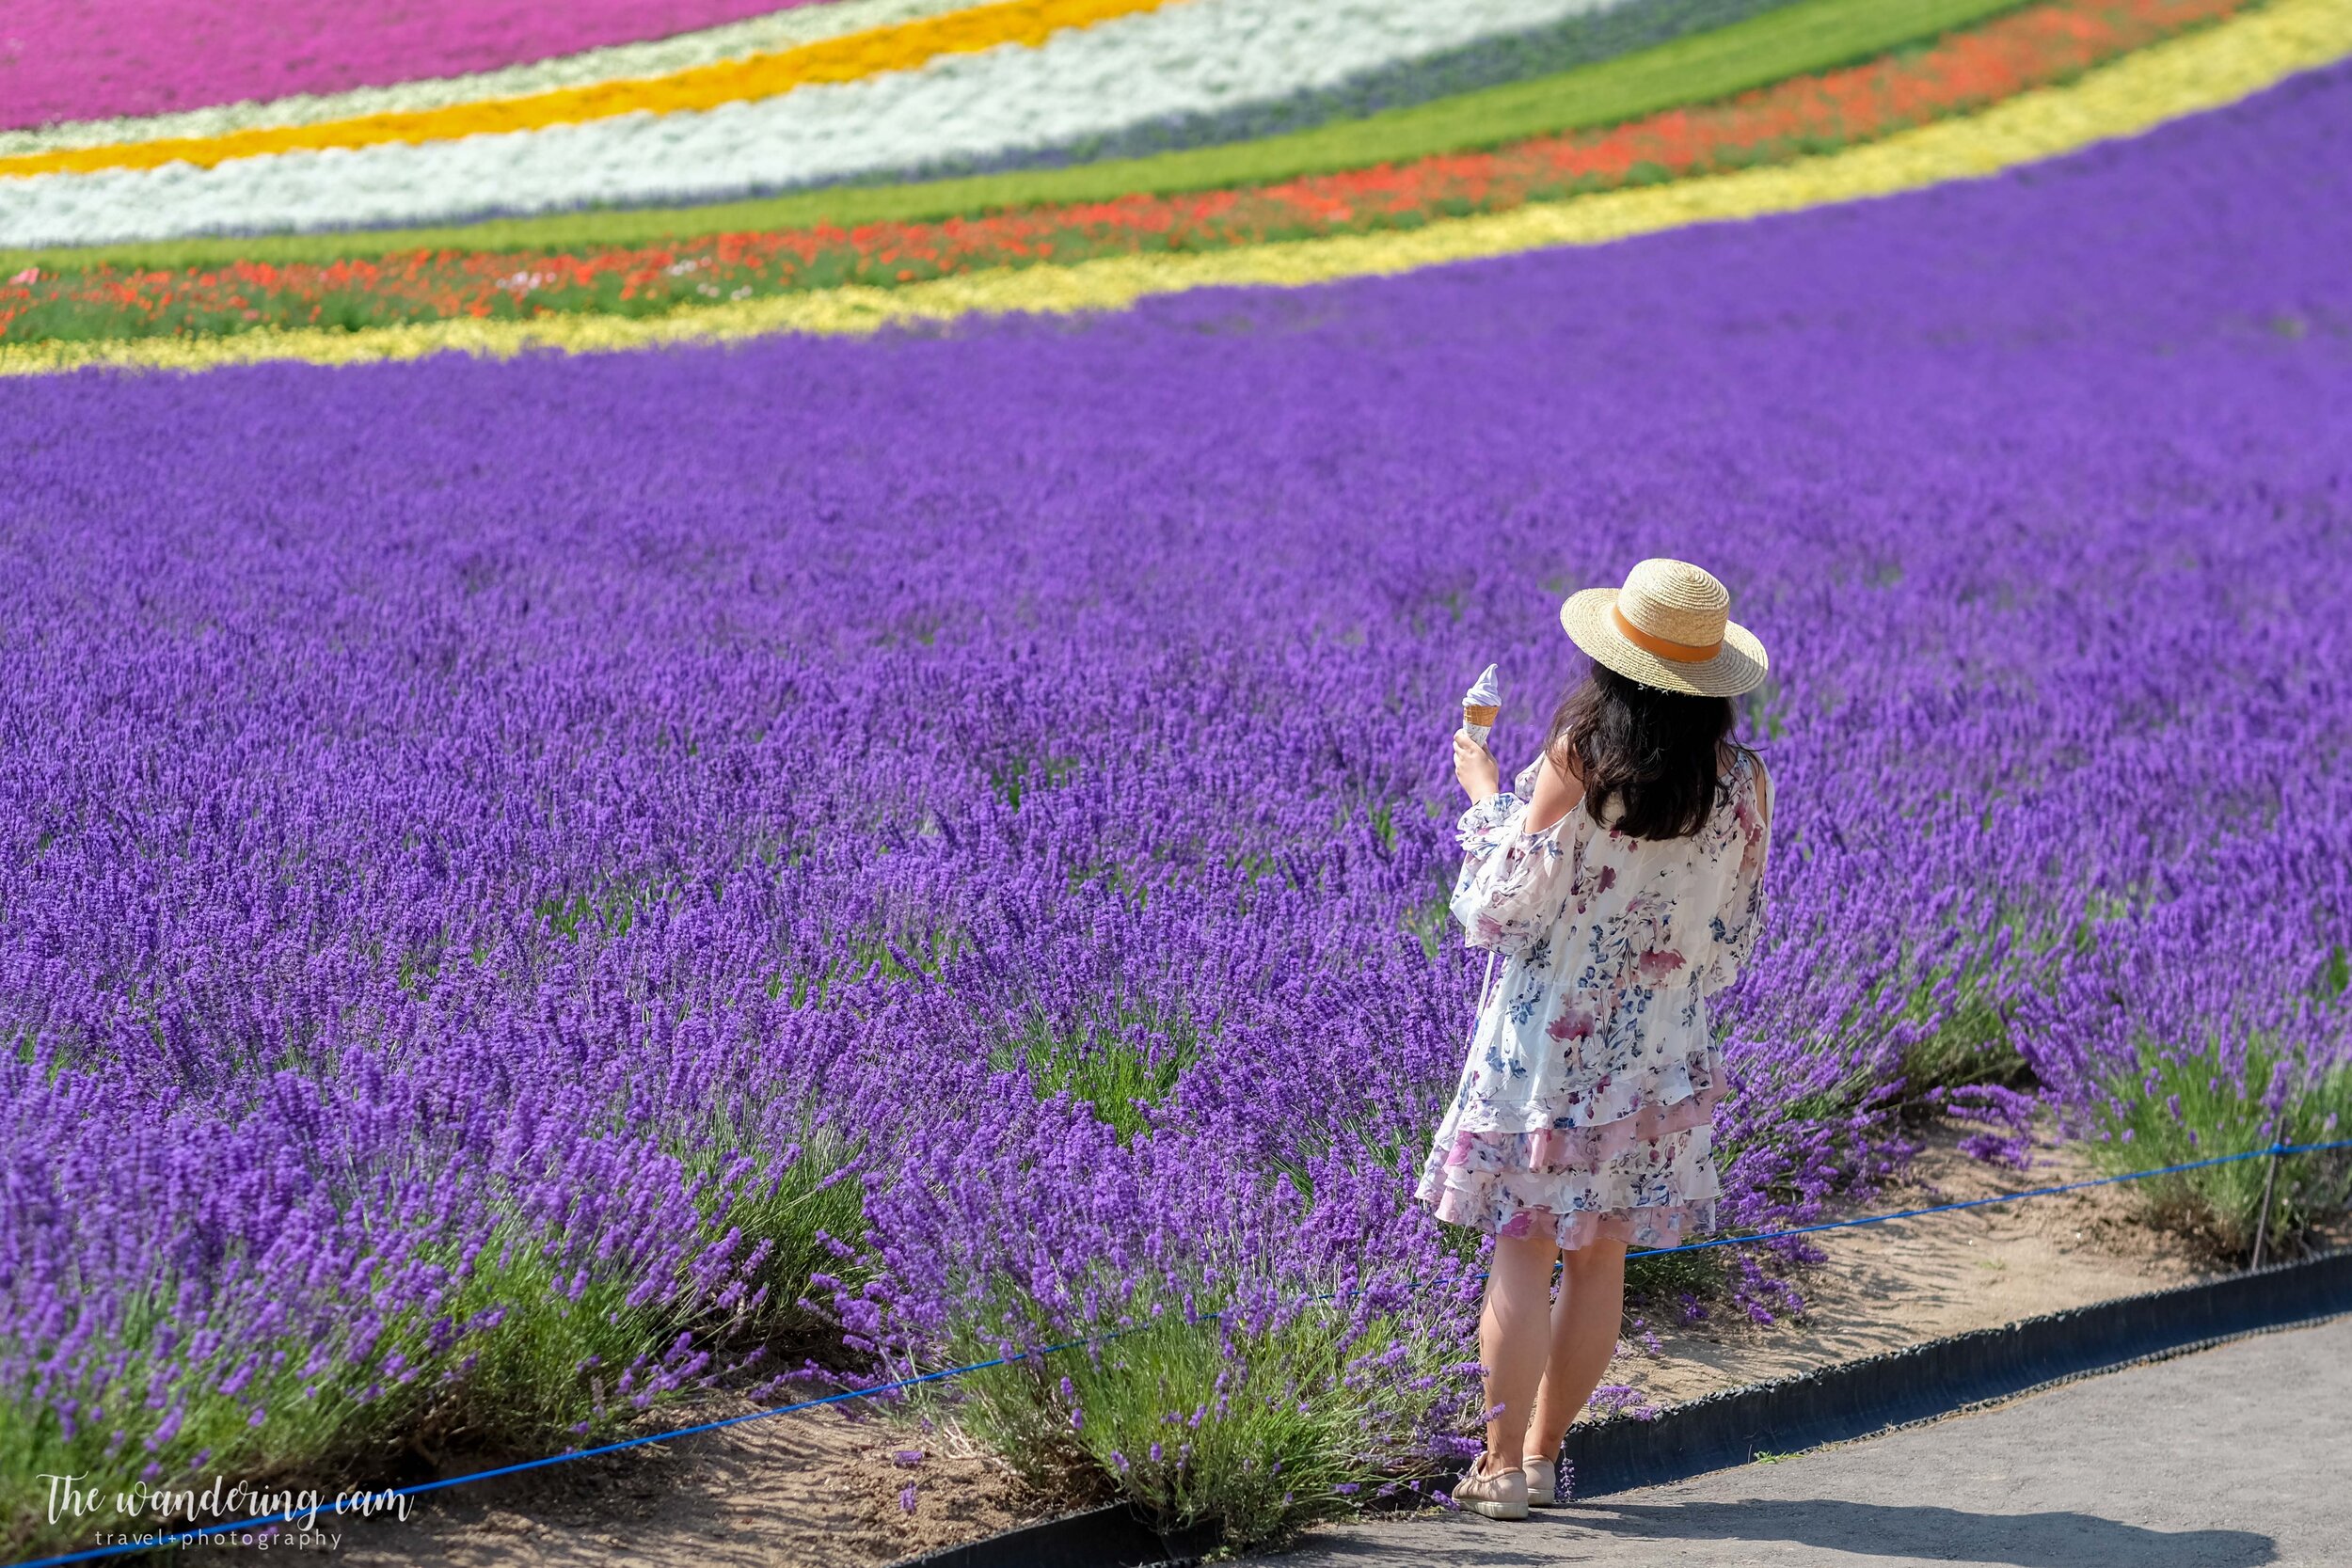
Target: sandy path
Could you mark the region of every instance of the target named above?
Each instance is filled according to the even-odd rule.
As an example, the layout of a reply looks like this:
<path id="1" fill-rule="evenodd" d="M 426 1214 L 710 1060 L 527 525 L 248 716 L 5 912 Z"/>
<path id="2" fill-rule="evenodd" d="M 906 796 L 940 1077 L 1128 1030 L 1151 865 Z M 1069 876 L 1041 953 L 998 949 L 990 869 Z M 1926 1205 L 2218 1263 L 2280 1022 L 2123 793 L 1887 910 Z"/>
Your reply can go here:
<path id="1" fill-rule="evenodd" d="M 862 1568 L 993 1533 L 1052 1512 L 1000 1464 L 936 1432 L 926 1434 L 885 1419 L 853 1420 L 829 1409 L 754 1422 L 645 1449 L 451 1490 L 423 1499 L 407 1523 L 377 1522 L 350 1528 L 336 1560 L 372 1568 L 475 1568 L 629 1563 L 700 1568 L 787 1564 L 817 1568 Z M 911 1513 L 900 1500 L 910 1483 L 915 1487 Z M 706 1419 L 736 1412 L 716 1407 L 697 1414 Z M 922 1458 L 909 1465 L 897 1456 L 918 1450 Z"/>
<path id="2" fill-rule="evenodd" d="M 1642 1388 L 1659 1405 L 1939 1338 L 2201 1278 L 2216 1265 L 2190 1243 L 2152 1231 L 2139 1222 L 2129 1188 L 2116 1186 L 1822 1235 L 1815 1239 L 1830 1259 L 1799 1281 L 1808 1309 L 1802 1320 L 1760 1328 L 1720 1309 L 1701 1325 L 1669 1326 L 1672 1309 L 1644 1314 L 1664 1353 L 1657 1357 L 1622 1346 L 1608 1379 Z M 2091 1178 L 2098 1173 L 2068 1150 L 2042 1150 L 2026 1173 L 1987 1164 L 1959 1154 L 1957 1132 L 1931 1131 L 1910 1184 L 1885 1192 L 1864 1209 L 1875 1212 L 1975 1198 Z"/>

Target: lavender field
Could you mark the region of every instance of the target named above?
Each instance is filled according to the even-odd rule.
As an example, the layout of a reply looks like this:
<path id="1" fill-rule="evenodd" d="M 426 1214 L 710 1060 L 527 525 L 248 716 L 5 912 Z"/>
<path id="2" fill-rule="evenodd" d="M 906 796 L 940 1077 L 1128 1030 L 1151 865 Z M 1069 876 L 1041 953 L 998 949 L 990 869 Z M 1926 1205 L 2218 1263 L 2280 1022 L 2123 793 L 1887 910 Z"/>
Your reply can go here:
<path id="1" fill-rule="evenodd" d="M 1947 1101 L 1999 1157 L 2039 1114 L 2123 1169 L 2332 1128 L 2352 1103 L 2344 996 L 2352 847 L 2352 71 L 2334 69 L 2233 109 L 2024 174 L 1861 206 L 1312 291 L 1191 295 L 1107 318 L 601 357 L 57 378 L 0 388 L 0 1545 L 43 1544 L 38 1474 L 375 1473 L 406 1443 L 552 1451 L 713 1377 L 790 1393 L 811 1304 L 869 1375 L 1147 1321 L 1228 1311 L 979 1382 L 956 1416 L 1044 1474 L 1086 1473 L 1253 1540 L 1370 1493 L 1468 1431 L 1477 1257 L 1409 1201 L 1411 1178 L 1456 1071 L 1477 974 L 1444 913 L 1454 861 L 1449 738 L 1461 686 L 1500 660 L 1505 768 L 1525 760 L 1575 660 L 1556 604 L 1653 553 L 1707 562 L 1772 648 L 1778 678 L 1745 713 L 1780 785 L 1766 944 L 1721 1013 L 1737 1085 L 1722 1123 L 1732 1223 L 1802 1219 L 1862 1198 L 1906 1158 L 1906 1111 Z M 1787 1312 L 1804 1289 L 1770 1257 L 1732 1265 L 1714 1311 Z M 2168 1199 L 2229 1240 L 2246 1209 L 2233 1171 Z M 2343 1198 L 2340 1170 L 2312 1162 L 2288 1182 L 2291 1222 Z"/>

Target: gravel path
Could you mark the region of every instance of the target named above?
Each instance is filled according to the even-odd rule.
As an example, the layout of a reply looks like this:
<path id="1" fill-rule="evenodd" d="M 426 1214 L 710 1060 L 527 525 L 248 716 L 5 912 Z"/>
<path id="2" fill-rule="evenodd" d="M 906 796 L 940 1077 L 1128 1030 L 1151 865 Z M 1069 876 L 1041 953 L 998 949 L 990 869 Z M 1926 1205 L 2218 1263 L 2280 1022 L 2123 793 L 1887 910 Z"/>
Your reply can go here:
<path id="1" fill-rule="evenodd" d="M 2249 1338 L 2192 1356 L 2087 1380 L 1983 1413 L 1536 1516 L 1525 1525 L 1430 1514 L 1322 1530 L 1282 1560 L 1283 1568 L 1589 1564 L 1722 1568 L 1753 1563 L 1851 1568 L 1930 1562 L 1999 1564 L 2018 1568 L 2235 1568 L 2352 1564 L 2352 1317 L 2323 1325 Z"/>

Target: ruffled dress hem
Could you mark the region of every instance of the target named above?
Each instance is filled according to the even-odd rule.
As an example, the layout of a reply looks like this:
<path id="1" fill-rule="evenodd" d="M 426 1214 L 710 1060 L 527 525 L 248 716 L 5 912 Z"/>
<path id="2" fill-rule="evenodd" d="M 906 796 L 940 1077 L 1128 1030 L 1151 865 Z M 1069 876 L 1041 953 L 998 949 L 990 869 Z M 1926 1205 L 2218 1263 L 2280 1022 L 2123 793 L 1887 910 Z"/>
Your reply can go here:
<path id="1" fill-rule="evenodd" d="M 1718 1187 L 1709 1150 L 1712 1114 L 1724 1090 L 1717 1074 L 1696 1095 L 1668 1103 L 1644 1102 L 1621 1119 L 1596 1126 L 1552 1127 L 1522 1132 L 1458 1128 L 1429 1153 L 1416 1196 L 1441 1221 L 1508 1239 L 1537 1235 L 1549 1227 L 1558 1247 L 1569 1251 L 1604 1239 L 1641 1248 L 1669 1247 L 1713 1229 Z"/>
<path id="2" fill-rule="evenodd" d="M 1696 1093 L 1670 1102 L 1644 1101 L 1620 1117 L 1597 1125 L 1550 1126 L 1530 1131 L 1456 1128 L 1441 1161 L 1447 1168 L 1486 1165 L 1540 1174 L 1597 1172 L 1644 1145 L 1652 1145 L 1711 1123 L 1713 1110 L 1724 1097 L 1724 1087 L 1719 1076 L 1707 1081 Z"/>
<path id="3" fill-rule="evenodd" d="M 1600 1211 L 1576 1211 L 1559 1214 L 1544 1209 L 1519 1209 L 1498 1227 L 1488 1223 L 1473 1198 L 1450 1190 L 1440 1194 L 1431 1207 L 1437 1218 L 1507 1240 L 1541 1234 L 1541 1227 L 1549 1226 L 1554 1244 L 1564 1251 L 1577 1250 L 1602 1240 L 1613 1241 L 1634 1249 L 1670 1248 L 1714 1229 L 1715 1203 L 1708 1201 Z"/>

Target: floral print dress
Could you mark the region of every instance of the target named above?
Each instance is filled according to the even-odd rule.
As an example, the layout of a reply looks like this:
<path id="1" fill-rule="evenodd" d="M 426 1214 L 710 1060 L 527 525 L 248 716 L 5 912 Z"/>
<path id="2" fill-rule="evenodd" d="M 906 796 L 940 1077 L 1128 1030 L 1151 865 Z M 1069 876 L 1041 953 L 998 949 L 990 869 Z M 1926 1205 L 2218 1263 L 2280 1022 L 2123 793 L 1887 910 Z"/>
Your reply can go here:
<path id="1" fill-rule="evenodd" d="M 1459 1086 L 1424 1164 L 1417 1195 L 1442 1220 L 1506 1237 L 1550 1233 L 1565 1249 L 1607 1237 L 1639 1247 L 1669 1246 L 1711 1228 L 1720 1189 L 1711 1151 L 1710 1113 L 1724 1089 L 1722 1060 L 1709 1028 L 1708 1000 L 1732 982 L 1754 947 L 1762 915 L 1761 879 L 1769 844 L 1770 783 L 1742 751 L 1724 782 L 1727 794 L 1696 835 L 1664 842 L 1632 838 L 1596 819 L 1582 802 L 1543 832 L 1527 832 L 1528 800 L 1541 760 L 1520 773 L 1515 787 L 1469 809 L 1458 823 L 1466 858 L 1451 903 L 1471 946 L 1496 949 L 1503 960 L 1480 1013 Z"/>

